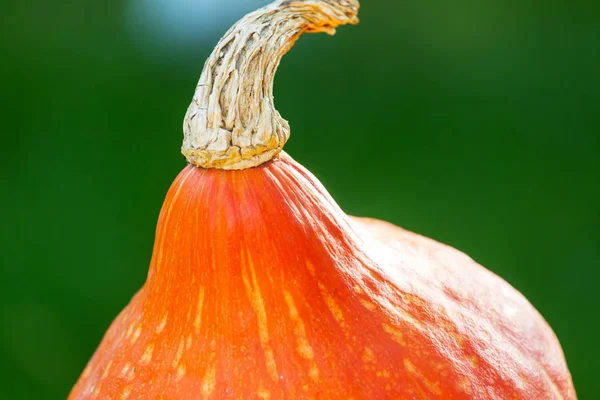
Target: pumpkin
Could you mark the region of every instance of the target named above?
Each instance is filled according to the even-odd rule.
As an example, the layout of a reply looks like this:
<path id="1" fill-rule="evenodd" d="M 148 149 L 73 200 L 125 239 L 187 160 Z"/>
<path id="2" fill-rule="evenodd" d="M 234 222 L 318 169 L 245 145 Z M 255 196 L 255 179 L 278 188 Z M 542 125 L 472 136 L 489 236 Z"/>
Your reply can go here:
<path id="1" fill-rule="evenodd" d="M 151 264 L 145 285 L 116 318 L 70 394 L 69 399 L 571 399 L 577 398 L 559 342 L 549 326 L 531 304 L 507 283 L 455 249 L 381 221 L 347 216 L 313 175 L 281 150 L 289 135 L 289 126 L 273 106 L 272 83 L 279 61 L 303 32 L 333 32 L 338 25 L 357 22 L 357 0 L 288 0 L 275 2 L 243 18 L 227 32 L 207 61 L 184 121 L 184 154 L 189 162 L 171 186 L 160 214 Z"/>

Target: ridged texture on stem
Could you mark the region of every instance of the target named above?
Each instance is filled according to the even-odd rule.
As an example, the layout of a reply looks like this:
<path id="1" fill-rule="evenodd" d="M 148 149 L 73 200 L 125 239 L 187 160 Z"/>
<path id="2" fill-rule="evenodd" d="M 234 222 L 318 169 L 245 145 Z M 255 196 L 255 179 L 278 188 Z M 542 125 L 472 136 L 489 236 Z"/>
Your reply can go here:
<path id="1" fill-rule="evenodd" d="M 182 151 L 191 164 L 206 168 L 243 169 L 259 165 L 274 158 L 282 149 L 290 134 L 289 125 L 274 107 L 273 98 L 273 84 L 274 76 L 282 56 L 290 49 L 303 32 L 325 32 L 333 34 L 337 26 L 350 23 L 357 23 L 358 2 L 354 0 L 286 0 L 273 3 L 244 17 L 225 34 L 207 61 L 184 120 L 184 139 Z"/>
<path id="2" fill-rule="evenodd" d="M 514 399 L 526 400 L 576 399 L 560 346 L 551 329 L 525 298 L 504 281 L 454 249 L 380 221 L 348 218 L 313 176 L 286 155 L 280 159 L 245 171 L 204 170 L 190 166 L 184 169 L 170 189 L 159 218 L 155 246 L 147 282 L 114 323 L 71 394 L 70 399 Z"/>

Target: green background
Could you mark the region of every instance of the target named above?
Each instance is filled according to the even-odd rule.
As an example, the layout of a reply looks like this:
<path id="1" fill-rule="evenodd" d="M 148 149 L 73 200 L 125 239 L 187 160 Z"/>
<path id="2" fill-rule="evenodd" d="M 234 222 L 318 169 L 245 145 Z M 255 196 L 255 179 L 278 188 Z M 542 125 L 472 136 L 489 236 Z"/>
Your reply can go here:
<path id="1" fill-rule="evenodd" d="M 600 6 L 597 1 L 390 1 L 363 1 L 359 26 L 339 28 L 337 36 L 311 35 L 303 37 L 282 63 L 275 84 L 276 106 L 292 126 L 292 136 L 285 150 L 318 176 L 347 213 L 384 219 L 457 247 L 506 279 L 527 296 L 553 327 L 563 346 L 580 399 L 600 399 L 600 287 Z M 145 279 L 158 213 L 169 185 L 186 163 L 179 153 L 182 120 L 204 62 L 221 33 L 238 18 L 257 5 L 257 1 L 214 1 L 213 26 L 186 33 L 167 34 L 171 23 L 138 18 L 123 1 L 17 1 L 4 3 L 0 15 L 1 216 L 0 335 L 0 399 L 64 399 L 108 326 Z"/>

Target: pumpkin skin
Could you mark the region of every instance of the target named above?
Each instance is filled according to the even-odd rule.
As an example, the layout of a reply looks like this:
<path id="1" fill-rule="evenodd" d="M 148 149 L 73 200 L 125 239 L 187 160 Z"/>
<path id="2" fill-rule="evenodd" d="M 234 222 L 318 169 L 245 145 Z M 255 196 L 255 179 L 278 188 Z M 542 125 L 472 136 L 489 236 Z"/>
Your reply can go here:
<path id="1" fill-rule="evenodd" d="M 507 283 L 456 250 L 384 222 L 346 216 L 314 176 L 284 153 L 281 157 L 256 167 L 235 172 L 187 166 L 172 184 L 160 214 L 147 282 L 112 324 L 68 399 L 510 399 L 576 399 L 575 391 L 559 344 L 552 330 L 528 301 Z"/>

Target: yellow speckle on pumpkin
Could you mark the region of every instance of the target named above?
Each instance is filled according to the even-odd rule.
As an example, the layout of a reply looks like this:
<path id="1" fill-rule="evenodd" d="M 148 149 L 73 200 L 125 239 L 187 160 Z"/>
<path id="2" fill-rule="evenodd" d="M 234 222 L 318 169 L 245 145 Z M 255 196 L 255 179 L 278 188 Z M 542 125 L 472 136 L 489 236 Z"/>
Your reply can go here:
<path id="1" fill-rule="evenodd" d="M 146 348 L 139 362 L 143 365 L 147 365 L 151 362 L 153 354 L 154 348 L 154 343 L 149 343 Z"/>

